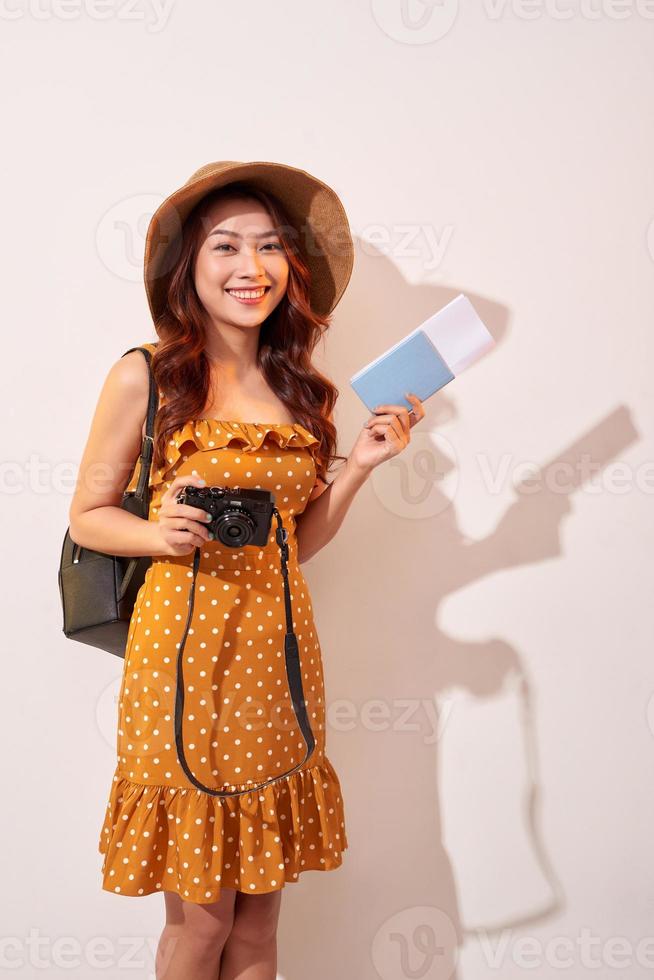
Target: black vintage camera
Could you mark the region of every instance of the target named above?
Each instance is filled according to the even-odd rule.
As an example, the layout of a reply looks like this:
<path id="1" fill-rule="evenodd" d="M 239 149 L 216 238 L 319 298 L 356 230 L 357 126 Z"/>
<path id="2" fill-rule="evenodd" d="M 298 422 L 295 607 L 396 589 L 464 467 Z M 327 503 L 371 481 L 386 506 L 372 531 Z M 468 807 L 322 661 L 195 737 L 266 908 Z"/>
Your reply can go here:
<path id="1" fill-rule="evenodd" d="M 237 489 L 219 486 L 201 487 L 187 486 L 182 488 L 175 502 L 203 509 L 212 515 L 212 520 L 206 524 L 215 539 L 230 547 L 242 547 L 247 544 L 264 547 L 268 542 L 275 503 L 275 495 L 268 491 L 253 489 Z"/>

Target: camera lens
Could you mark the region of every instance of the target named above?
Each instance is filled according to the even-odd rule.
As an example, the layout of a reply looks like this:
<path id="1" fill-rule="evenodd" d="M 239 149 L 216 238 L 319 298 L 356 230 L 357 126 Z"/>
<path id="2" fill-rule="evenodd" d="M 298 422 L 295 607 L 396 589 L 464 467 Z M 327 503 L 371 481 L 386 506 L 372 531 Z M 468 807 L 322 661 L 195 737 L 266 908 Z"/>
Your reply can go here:
<path id="1" fill-rule="evenodd" d="M 231 547 L 241 547 L 249 543 L 255 532 L 255 524 L 249 514 L 239 510 L 226 510 L 216 519 L 216 538 L 224 544 Z"/>

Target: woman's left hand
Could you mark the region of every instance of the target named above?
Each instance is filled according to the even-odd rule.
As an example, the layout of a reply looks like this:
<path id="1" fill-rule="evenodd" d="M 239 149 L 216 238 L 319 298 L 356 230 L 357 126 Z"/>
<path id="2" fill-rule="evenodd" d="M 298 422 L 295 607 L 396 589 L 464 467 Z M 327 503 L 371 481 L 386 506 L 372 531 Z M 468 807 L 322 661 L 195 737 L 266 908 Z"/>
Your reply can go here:
<path id="1" fill-rule="evenodd" d="M 410 429 L 425 416 L 425 412 L 422 401 L 415 394 L 407 393 L 406 398 L 414 405 L 411 411 L 400 405 L 379 405 L 373 410 L 374 414 L 364 425 L 347 461 L 356 468 L 366 471 L 370 471 L 383 462 L 399 454 L 410 443 Z"/>

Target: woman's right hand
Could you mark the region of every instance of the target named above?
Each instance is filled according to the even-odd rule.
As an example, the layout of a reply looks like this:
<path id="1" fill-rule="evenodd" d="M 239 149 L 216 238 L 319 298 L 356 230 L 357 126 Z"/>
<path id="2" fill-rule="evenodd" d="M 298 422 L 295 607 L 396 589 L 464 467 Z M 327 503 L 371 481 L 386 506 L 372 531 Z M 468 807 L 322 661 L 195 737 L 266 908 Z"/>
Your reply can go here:
<path id="1" fill-rule="evenodd" d="M 176 477 L 162 496 L 158 514 L 158 521 L 152 522 L 156 539 L 155 550 L 158 546 L 161 550 L 152 553 L 180 556 L 191 553 L 197 545 L 201 547 L 209 539 L 209 531 L 206 526 L 211 516 L 203 509 L 184 504 L 176 503 L 175 499 L 183 486 L 205 486 L 205 482 L 196 474 Z"/>

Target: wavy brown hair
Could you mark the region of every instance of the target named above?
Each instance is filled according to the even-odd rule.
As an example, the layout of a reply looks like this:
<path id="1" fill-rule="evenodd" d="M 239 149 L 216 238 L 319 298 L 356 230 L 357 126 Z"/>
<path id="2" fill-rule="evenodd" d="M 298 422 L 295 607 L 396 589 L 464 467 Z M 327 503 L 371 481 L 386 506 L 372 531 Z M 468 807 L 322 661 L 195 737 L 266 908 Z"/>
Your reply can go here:
<path id="1" fill-rule="evenodd" d="M 189 421 L 202 418 L 210 387 L 210 363 L 206 353 L 207 315 L 195 289 L 193 274 L 196 255 L 201 245 L 206 211 L 219 199 L 246 198 L 260 202 L 270 214 L 289 263 L 287 291 L 275 309 L 260 326 L 257 362 L 268 384 L 298 422 L 310 431 L 319 441 L 313 448 L 318 476 L 325 481 L 331 461 L 347 459 L 335 452 L 337 433 L 331 418 L 339 392 L 329 379 L 313 367 L 311 354 L 332 320 L 313 311 L 310 304 L 310 270 L 287 229 L 292 231 L 292 226 L 278 198 L 245 180 L 210 192 L 197 203 L 182 226 L 180 253 L 170 275 L 166 307 L 154 324 L 159 342 L 153 354 L 151 364 L 154 380 L 163 398 L 155 419 L 153 468 L 164 468 L 166 461 L 166 447 L 171 436 Z"/>

